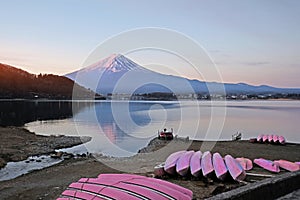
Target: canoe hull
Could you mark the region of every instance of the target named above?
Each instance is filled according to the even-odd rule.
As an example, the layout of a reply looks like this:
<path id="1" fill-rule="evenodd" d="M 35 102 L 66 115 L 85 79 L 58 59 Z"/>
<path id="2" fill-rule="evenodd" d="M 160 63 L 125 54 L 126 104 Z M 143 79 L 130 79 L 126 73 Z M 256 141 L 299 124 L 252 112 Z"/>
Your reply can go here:
<path id="1" fill-rule="evenodd" d="M 197 151 L 197 153 L 196 151 L 192 157 L 191 156 L 190 164 L 190 168 L 191 174 L 195 177 L 197 177 L 201 175 L 201 161 L 202 153 L 201 151 Z"/>
<path id="2" fill-rule="evenodd" d="M 210 152 L 208 151 L 207 151 L 203 153 L 201 160 L 202 174 L 206 177 L 210 175 L 214 170 L 212 162 L 212 156 Z"/>
<path id="3" fill-rule="evenodd" d="M 193 157 L 194 151 L 188 151 L 186 152 L 180 156 L 176 163 L 176 171 L 179 175 L 184 176 L 186 176 L 188 174 L 190 167 L 190 162 L 192 155 Z"/>
<path id="4" fill-rule="evenodd" d="M 274 163 L 278 165 L 279 165 L 279 167 L 291 172 L 300 170 L 300 168 L 298 164 L 285 160 L 275 160 Z"/>
<path id="5" fill-rule="evenodd" d="M 234 159 L 231 155 L 226 155 L 225 158 L 225 163 L 230 174 L 233 179 L 237 181 L 241 181 L 245 179 L 246 175 L 246 174 L 243 168 L 239 163 L 239 162 Z"/>
<path id="6" fill-rule="evenodd" d="M 259 159 L 254 159 L 254 163 L 259 166 L 271 172 L 277 173 L 281 172 L 280 171 L 278 164 L 276 164 L 272 161 L 261 158 Z"/>
<path id="7" fill-rule="evenodd" d="M 216 176 L 218 179 L 223 180 L 225 179 L 228 171 L 224 161 L 220 154 L 218 153 L 214 153 L 213 156 L 213 165 Z"/>

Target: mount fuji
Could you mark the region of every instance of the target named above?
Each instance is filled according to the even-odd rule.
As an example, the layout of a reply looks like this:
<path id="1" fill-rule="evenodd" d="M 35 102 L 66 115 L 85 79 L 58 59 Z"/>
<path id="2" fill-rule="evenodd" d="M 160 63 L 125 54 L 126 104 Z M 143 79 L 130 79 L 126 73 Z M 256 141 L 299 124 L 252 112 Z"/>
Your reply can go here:
<path id="1" fill-rule="evenodd" d="M 65 75 L 65 77 L 75 81 L 75 82 L 100 94 L 117 93 L 124 93 L 128 94 L 137 93 L 168 92 L 177 93 L 222 93 L 225 88 L 225 93 L 232 94 L 240 93 L 238 94 L 281 93 L 300 93 L 300 89 L 278 88 L 265 85 L 259 86 L 255 86 L 242 83 L 236 84 L 211 82 L 207 82 L 196 80 L 192 80 L 177 76 L 162 74 L 145 68 L 122 55 L 118 54 L 114 54 L 98 62 L 74 72 Z"/>

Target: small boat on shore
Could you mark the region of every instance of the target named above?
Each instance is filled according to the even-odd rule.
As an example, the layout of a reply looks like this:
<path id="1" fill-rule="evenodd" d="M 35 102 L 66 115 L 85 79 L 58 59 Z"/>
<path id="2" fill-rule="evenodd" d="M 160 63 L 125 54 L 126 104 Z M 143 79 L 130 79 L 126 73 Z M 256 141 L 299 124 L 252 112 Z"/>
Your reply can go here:
<path id="1" fill-rule="evenodd" d="M 193 151 L 188 151 L 186 152 L 180 156 L 176 163 L 176 170 L 178 174 L 182 176 L 186 176 L 188 174 L 190 167 L 190 162 L 191 158 L 195 152 Z"/>
<path id="2" fill-rule="evenodd" d="M 242 136 L 242 133 L 238 132 L 232 135 L 232 141 L 234 141 L 241 140 Z"/>
<path id="3" fill-rule="evenodd" d="M 279 143 L 281 144 L 285 144 L 285 138 L 283 136 L 279 136 Z"/>
<path id="4" fill-rule="evenodd" d="M 202 172 L 203 176 L 208 177 L 214 170 L 212 162 L 212 157 L 211 152 L 207 151 L 205 152 L 204 152 L 202 156 L 201 161 Z"/>
<path id="5" fill-rule="evenodd" d="M 219 153 L 214 153 L 213 156 L 213 167 L 217 178 L 221 180 L 224 180 L 226 177 L 228 171 L 224 161 L 223 159 Z"/>
<path id="6" fill-rule="evenodd" d="M 247 158 L 242 157 L 240 158 L 236 158 L 237 162 L 238 161 L 245 171 L 248 171 L 252 169 L 253 167 L 252 161 L 251 160 Z"/>
<path id="7" fill-rule="evenodd" d="M 273 142 L 273 135 L 268 135 L 268 141 L 269 143 Z"/>
<path id="8" fill-rule="evenodd" d="M 256 141 L 258 142 L 262 142 L 263 140 L 263 135 L 262 134 L 258 136 L 257 135 Z"/>
<path id="9" fill-rule="evenodd" d="M 199 151 L 195 152 L 191 158 L 190 163 L 190 169 L 191 173 L 194 177 L 198 177 L 201 173 L 201 161 L 202 153 L 199 149 Z"/>
<path id="10" fill-rule="evenodd" d="M 225 158 L 225 163 L 230 174 L 233 179 L 237 181 L 241 181 L 245 179 L 246 175 L 245 171 L 241 165 L 240 165 L 238 161 L 237 161 L 230 155 L 226 155 Z"/>
<path id="11" fill-rule="evenodd" d="M 263 142 L 264 143 L 268 141 L 268 135 L 263 135 L 262 143 Z"/>
<path id="12" fill-rule="evenodd" d="M 165 162 L 164 169 L 168 174 L 174 175 L 176 172 L 176 165 L 177 161 L 181 156 L 182 155 L 186 152 L 184 149 L 183 151 L 179 151 L 171 154 L 172 155 L 169 155 Z"/>
<path id="13" fill-rule="evenodd" d="M 273 135 L 273 141 L 274 143 L 278 143 L 279 141 L 279 136 L 277 135 Z"/>
<path id="14" fill-rule="evenodd" d="M 254 163 L 259 166 L 271 172 L 278 173 L 280 172 L 279 165 L 274 163 L 273 161 L 264 159 L 262 158 L 258 158 L 260 159 L 254 159 Z"/>
<path id="15" fill-rule="evenodd" d="M 278 165 L 279 165 L 279 167 L 291 172 L 300 170 L 300 168 L 298 164 L 285 160 L 275 160 L 274 163 Z"/>

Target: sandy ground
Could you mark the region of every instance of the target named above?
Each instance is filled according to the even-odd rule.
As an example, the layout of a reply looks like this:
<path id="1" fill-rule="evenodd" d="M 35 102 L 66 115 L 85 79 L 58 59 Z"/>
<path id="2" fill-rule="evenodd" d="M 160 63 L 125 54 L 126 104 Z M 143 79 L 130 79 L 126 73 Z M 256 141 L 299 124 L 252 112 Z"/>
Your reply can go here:
<path id="1" fill-rule="evenodd" d="M 101 173 L 133 173 L 148 176 L 153 176 L 153 167 L 158 164 L 164 161 L 169 154 L 176 151 L 188 148 L 195 150 L 201 149 L 202 151 L 209 150 L 213 152 L 220 152 L 223 156 L 230 154 L 235 157 L 247 157 L 251 159 L 263 157 L 271 160 L 278 159 L 286 159 L 292 161 L 300 161 L 300 144 L 288 144 L 284 146 L 268 144 L 254 144 L 247 141 L 223 142 L 214 143 L 197 141 L 189 142 L 179 140 L 168 142 L 157 140 L 153 140 L 148 147 L 144 148 L 136 156 L 125 158 L 115 158 L 100 156 L 97 158 L 85 158 L 66 160 L 54 166 L 27 174 L 12 180 L 0 182 L 0 195 L 1 199 L 55 199 L 65 190 L 70 183 L 76 181 L 82 177 L 95 177 Z M 227 179 L 225 183 L 215 180 L 209 180 L 202 178 L 198 179 L 194 179 L 190 177 L 183 178 L 179 177 L 163 177 L 163 179 L 183 186 L 192 190 L 194 193 L 194 199 L 202 199 L 219 193 L 228 190 L 244 185 Z M 253 173 L 271 174 L 257 167 L 250 171 Z M 245 182 L 253 182 L 259 180 L 257 177 L 247 176 Z"/>

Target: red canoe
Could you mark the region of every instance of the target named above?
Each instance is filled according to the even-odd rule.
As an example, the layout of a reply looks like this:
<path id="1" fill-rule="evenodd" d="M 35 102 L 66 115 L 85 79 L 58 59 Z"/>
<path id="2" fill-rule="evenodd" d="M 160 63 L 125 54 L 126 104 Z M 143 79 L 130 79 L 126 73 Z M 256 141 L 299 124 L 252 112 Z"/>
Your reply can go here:
<path id="1" fill-rule="evenodd" d="M 276 173 L 280 172 L 279 165 L 274 163 L 273 161 L 268 160 L 261 158 L 257 159 L 254 159 L 254 163 L 263 168 L 271 172 L 275 172 Z"/>
<path id="2" fill-rule="evenodd" d="M 238 161 L 245 171 L 251 170 L 253 167 L 252 161 L 251 160 L 247 158 L 242 157 L 240 158 L 236 158 L 237 162 Z"/>
<path id="3" fill-rule="evenodd" d="M 280 165 L 278 166 L 288 171 L 298 171 L 300 168 L 298 164 L 285 160 L 275 160 L 274 163 L 278 165 Z"/>
<path id="4" fill-rule="evenodd" d="M 218 179 L 223 180 L 226 178 L 227 172 L 228 171 L 224 161 L 220 154 L 218 153 L 214 153 L 213 156 L 213 165 L 216 176 Z"/>
<path id="5" fill-rule="evenodd" d="M 186 176 L 188 174 L 190 167 L 190 162 L 191 158 L 195 152 L 193 151 L 188 151 L 186 152 L 180 156 L 176 163 L 176 170 L 178 174 L 182 176 Z"/>
<path id="6" fill-rule="evenodd" d="M 190 163 L 190 170 L 192 175 L 196 177 L 198 177 L 200 175 L 201 171 L 201 162 L 202 152 L 200 151 L 196 151 L 198 152 L 195 152 L 191 158 Z"/>
<path id="7" fill-rule="evenodd" d="M 180 157 L 182 155 L 186 152 L 184 149 L 183 151 L 179 151 L 171 154 L 172 155 L 169 155 L 165 162 L 164 169 L 167 173 L 171 174 L 175 174 L 176 172 L 176 165 L 177 161 Z"/>
<path id="8" fill-rule="evenodd" d="M 225 158 L 225 163 L 230 174 L 233 179 L 237 181 L 241 181 L 245 179 L 246 175 L 246 174 L 243 168 L 239 163 L 239 162 L 234 159 L 231 155 L 226 155 Z"/>
<path id="9" fill-rule="evenodd" d="M 208 151 L 207 151 L 203 153 L 201 160 L 202 174 L 206 177 L 210 175 L 214 170 L 212 162 L 212 156 L 210 152 Z"/>

